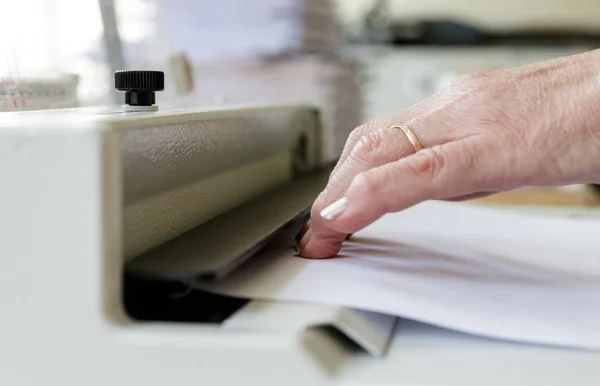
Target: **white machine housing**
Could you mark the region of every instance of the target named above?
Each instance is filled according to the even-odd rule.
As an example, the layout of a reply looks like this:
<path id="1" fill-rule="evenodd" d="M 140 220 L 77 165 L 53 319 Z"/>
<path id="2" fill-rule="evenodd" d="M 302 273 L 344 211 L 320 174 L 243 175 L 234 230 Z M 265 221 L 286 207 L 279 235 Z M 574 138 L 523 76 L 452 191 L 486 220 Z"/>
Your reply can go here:
<path id="1" fill-rule="evenodd" d="M 0 124 L 0 385 L 15 386 L 48 385 L 128 386 L 263 385 L 313 385 L 412 384 L 451 385 L 562 384 L 595 385 L 600 376 L 598 354 L 502 343 L 441 330 L 388 316 L 327 305 L 240 300 L 195 293 L 185 288 L 192 280 L 217 280 L 267 244 L 293 235 L 312 201 L 326 182 L 328 166 L 323 164 L 319 143 L 321 135 L 318 113 L 306 105 L 124 113 L 119 109 L 85 109 L 5 114 Z"/>

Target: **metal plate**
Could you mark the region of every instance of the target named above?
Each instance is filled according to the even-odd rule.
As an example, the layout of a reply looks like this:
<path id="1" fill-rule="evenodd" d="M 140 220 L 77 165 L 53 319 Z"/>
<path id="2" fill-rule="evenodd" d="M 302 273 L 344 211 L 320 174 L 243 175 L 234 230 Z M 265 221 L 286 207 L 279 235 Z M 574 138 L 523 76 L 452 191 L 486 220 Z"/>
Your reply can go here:
<path id="1" fill-rule="evenodd" d="M 224 214 L 132 260 L 126 267 L 128 273 L 166 279 L 182 281 L 190 283 L 199 280 L 219 280 L 256 253 L 267 244 L 276 238 L 283 238 L 290 242 L 308 218 L 310 206 L 325 186 L 331 170 L 327 169 L 303 177 L 286 184 L 230 212 Z"/>

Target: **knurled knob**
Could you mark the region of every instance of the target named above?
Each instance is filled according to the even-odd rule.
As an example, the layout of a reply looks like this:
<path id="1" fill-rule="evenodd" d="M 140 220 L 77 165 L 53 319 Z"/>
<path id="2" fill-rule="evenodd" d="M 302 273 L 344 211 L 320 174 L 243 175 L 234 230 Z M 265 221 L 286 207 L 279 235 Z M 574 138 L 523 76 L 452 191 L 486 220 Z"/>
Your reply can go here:
<path id="1" fill-rule="evenodd" d="M 125 104 L 132 106 L 151 106 L 155 104 L 155 92 L 164 90 L 164 74 L 162 71 L 140 70 L 128 70 L 126 71 L 116 71 L 114 77 L 114 85 L 116 90 L 125 92 Z"/>

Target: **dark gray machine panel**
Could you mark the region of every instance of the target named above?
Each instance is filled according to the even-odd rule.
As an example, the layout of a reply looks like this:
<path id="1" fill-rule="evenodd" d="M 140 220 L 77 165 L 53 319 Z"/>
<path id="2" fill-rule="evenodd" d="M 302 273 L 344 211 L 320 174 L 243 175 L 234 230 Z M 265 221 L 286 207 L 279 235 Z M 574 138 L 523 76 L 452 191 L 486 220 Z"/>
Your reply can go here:
<path id="1" fill-rule="evenodd" d="M 330 169 L 298 178 L 234 210 L 224 214 L 132 260 L 126 267 L 128 273 L 142 276 L 181 281 L 189 283 L 200 280 L 219 280 L 255 254 L 272 240 L 282 237 L 288 238 L 290 243 L 308 218 L 311 205 L 326 184 Z"/>

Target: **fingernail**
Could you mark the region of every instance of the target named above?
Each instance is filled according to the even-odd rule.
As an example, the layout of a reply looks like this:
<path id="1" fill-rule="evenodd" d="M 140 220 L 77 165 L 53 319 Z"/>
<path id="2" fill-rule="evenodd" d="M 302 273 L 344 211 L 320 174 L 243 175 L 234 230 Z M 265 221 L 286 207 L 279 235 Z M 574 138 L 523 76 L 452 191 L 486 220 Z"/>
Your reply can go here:
<path id="1" fill-rule="evenodd" d="M 348 200 L 346 197 L 342 197 L 342 198 L 336 201 L 324 209 L 320 212 L 320 216 L 326 220 L 331 220 L 335 217 L 339 215 L 347 208 Z"/>

